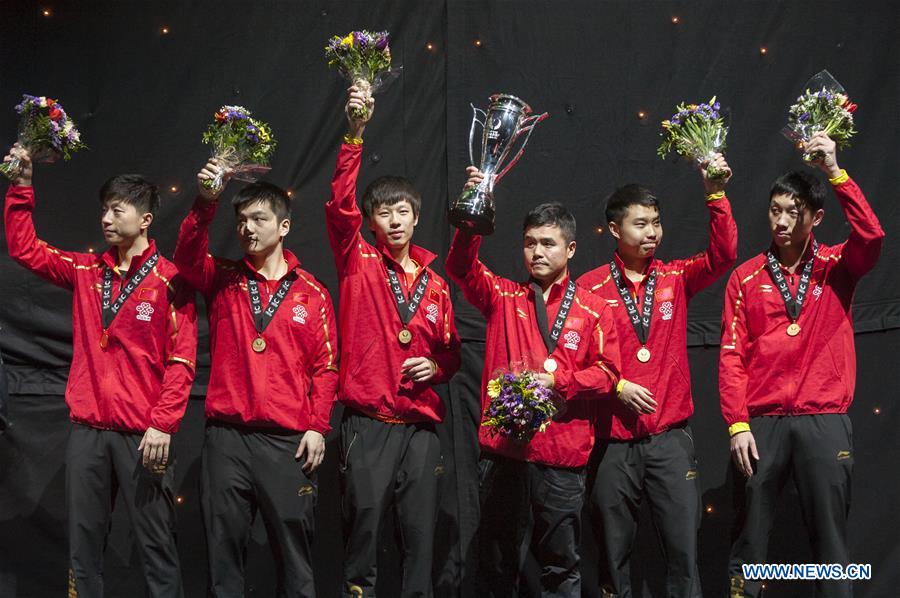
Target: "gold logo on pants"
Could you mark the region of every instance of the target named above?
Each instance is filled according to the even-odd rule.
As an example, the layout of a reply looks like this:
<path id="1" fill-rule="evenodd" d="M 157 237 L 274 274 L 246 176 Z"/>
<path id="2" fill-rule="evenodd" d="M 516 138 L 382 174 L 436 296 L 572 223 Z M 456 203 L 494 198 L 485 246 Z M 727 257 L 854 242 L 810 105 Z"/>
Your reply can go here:
<path id="1" fill-rule="evenodd" d="M 301 487 L 298 492 L 298 496 L 302 497 L 303 496 L 311 495 L 315 492 L 313 486 L 309 485 L 307 486 Z"/>
<path id="2" fill-rule="evenodd" d="M 837 460 L 843 460 L 848 459 L 852 456 L 850 451 L 839 451 L 837 454 Z"/>
<path id="3" fill-rule="evenodd" d="M 698 477 L 698 473 L 696 469 L 690 469 L 692 470 L 688 470 L 685 476 L 685 480 L 692 480 L 697 478 Z"/>

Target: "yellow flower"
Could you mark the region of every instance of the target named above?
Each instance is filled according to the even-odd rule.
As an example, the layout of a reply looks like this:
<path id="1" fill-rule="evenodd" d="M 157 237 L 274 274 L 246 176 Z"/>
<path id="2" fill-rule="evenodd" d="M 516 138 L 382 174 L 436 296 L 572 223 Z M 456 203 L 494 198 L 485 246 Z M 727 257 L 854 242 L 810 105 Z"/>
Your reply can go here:
<path id="1" fill-rule="evenodd" d="M 688 110 L 694 111 L 697 110 L 698 106 L 695 104 L 691 104 L 687 106 Z"/>
<path id="2" fill-rule="evenodd" d="M 500 381 L 496 379 L 493 379 L 488 382 L 487 389 L 488 396 L 493 399 L 498 397 L 501 391 L 502 387 Z"/>
<path id="3" fill-rule="evenodd" d="M 671 122 L 668 120 L 664 120 L 661 124 L 663 128 L 668 129 L 671 127 Z"/>
<path id="4" fill-rule="evenodd" d="M 344 46 L 352 47 L 353 45 L 353 37 L 352 33 L 351 33 L 341 40 L 341 45 Z"/>

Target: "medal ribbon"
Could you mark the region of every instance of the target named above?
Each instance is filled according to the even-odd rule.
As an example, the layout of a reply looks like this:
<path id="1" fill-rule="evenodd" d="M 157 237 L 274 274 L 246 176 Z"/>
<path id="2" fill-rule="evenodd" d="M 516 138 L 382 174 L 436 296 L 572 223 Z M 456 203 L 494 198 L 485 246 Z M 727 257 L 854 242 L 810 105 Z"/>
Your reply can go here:
<path id="1" fill-rule="evenodd" d="M 655 268 L 647 278 L 641 309 L 639 309 L 633 296 L 626 286 L 624 278 L 616 264 L 613 260 L 610 264 L 611 275 L 622 299 L 636 334 L 642 346 L 646 345 L 650 332 L 650 327 L 654 302 L 654 295 L 657 278 L 657 272 Z"/>
<path id="2" fill-rule="evenodd" d="M 259 287 L 259 282 L 248 274 L 247 279 L 248 292 L 250 297 L 251 309 L 251 313 L 257 333 L 261 335 L 272 320 L 275 314 L 283 302 L 289 290 L 295 281 L 297 277 L 295 272 L 290 272 L 282 278 L 278 287 L 271 297 L 266 308 L 263 310 Z"/>
<path id="3" fill-rule="evenodd" d="M 808 291 L 811 273 L 813 269 L 818 247 L 818 243 L 814 241 L 812 249 L 813 255 L 807 262 L 802 269 L 796 297 L 792 296 L 780 264 L 771 250 L 766 254 L 769 273 L 780 293 L 785 305 L 787 313 L 792 322 L 797 322 Z"/>
<path id="4" fill-rule="evenodd" d="M 552 329 L 548 329 L 548 315 L 542 289 L 535 281 L 531 283 L 535 296 L 534 308 L 538 326 L 549 355 L 552 354 L 563 328 L 569 312 L 575 299 L 576 285 L 570 278 Z"/>
<path id="5" fill-rule="evenodd" d="M 394 297 L 399 316 L 404 327 L 410 322 L 419 308 L 425 292 L 429 279 L 429 274 L 427 270 L 424 270 L 416 286 L 412 295 L 408 301 L 404 295 L 400 280 L 392 265 L 388 264 L 387 269 L 389 280 L 389 286 Z"/>
<path id="6" fill-rule="evenodd" d="M 156 251 L 144 263 L 124 286 L 115 301 L 112 301 L 113 270 L 109 268 L 104 269 L 103 277 L 101 301 L 102 321 L 104 330 L 108 329 L 124 303 L 138 287 L 155 266 L 160 256 Z"/>

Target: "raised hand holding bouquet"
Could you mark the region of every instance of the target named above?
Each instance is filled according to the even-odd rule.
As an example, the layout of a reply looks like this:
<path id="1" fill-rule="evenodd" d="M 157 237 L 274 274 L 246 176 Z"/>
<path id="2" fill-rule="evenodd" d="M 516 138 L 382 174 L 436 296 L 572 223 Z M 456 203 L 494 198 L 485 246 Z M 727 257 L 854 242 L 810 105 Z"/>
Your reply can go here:
<path id="1" fill-rule="evenodd" d="M 212 147 L 212 156 L 223 169 L 215 178 L 204 180 L 202 184 L 209 190 L 216 190 L 223 186 L 223 177 L 225 172 L 231 172 L 236 179 L 247 182 L 255 182 L 259 176 L 270 170 L 269 163 L 275 148 L 276 143 L 269 125 L 252 117 L 250 111 L 240 106 L 224 106 L 214 114 L 214 122 L 210 124 L 202 138 L 202 142 Z"/>
<path id="2" fill-rule="evenodd" d="M 721 106 L 714 95 L 707 103 L 685 105 L 681 103 L 676 107 L 677 113 L 667 120 L 662 121 L 662 142 L 657 150 L 658 155 L 664 159 L 672 151 L 685 158 L 694 161 L 699 165 L 712 159 L 716 153 L 724 153 L 728 128 L 720 112 Z M 710 178 L 721 178 L 725 176 L 725 171 L 711 166 L 708 172 Z"/>
<path id="3" fill-rule="evenodd" d="M 361 31 L 352 31 L 344 37 L 334 36 L 328 42 L 325 48 L 325 54 L 329 66 L 334 67 L 356 87 L 368 97 L 386 87 L 403 69 L 398 66 L 393 67 L 389 43 L 389 33 L 385 31 L 377 32 Z M 362 120 L 367 120 L 369 115 L 367 107 L 352 110 L 352 117 Z"/>
<path id="4" fill-rule="evenodd" d="M 849 140 L 856 132 L 854 128 L 853 115 L 858 106 L 850 101 L 844 89 L 827 70 L 823 70 L 810 79 L 805 86 L 805 91 L 789 109 L 788 123 L 782 130 L 782 134 L 802 149 L 815 133 L 822 132 L 835 141 L 839 149 L 849 146 Z M 806 162 L 821 159 L 821 152 L 805 152 L 802 157 Z"/>
<path id="5" fill-rule="evenodd" d="M 492 432 L 501 436 L 524 442 L 530 441 L 537 432 L 543 432 L 552 422 L 552 417 L 559 412 L 559 405 L 553 391 L 540 383 L 533 372 L 527 371 L 519 374 L 507 373 L 500 375 L 489 381 L 487 389 L 491 401 L 485 411 L 482 426 L 490 428 Z"/>
<path id="6" fill-rule="evenodd" d="M 38 97 L 25 94 L 21 103 L 14 108 L 20 115 L 18 142 L 30 153 L 33 162 L 48 163 L 57 161 L 60 156 L 65 160 L 69 160 L 74 152 L 87 147 L 80 139 L 80 133 L 61 105 L 55 100 L 42 96 Z M 20 161 L 14 157 L 12 161 L 0 164 L 0 173 L 10 180 L 14 180 L 20 172 Z"/>

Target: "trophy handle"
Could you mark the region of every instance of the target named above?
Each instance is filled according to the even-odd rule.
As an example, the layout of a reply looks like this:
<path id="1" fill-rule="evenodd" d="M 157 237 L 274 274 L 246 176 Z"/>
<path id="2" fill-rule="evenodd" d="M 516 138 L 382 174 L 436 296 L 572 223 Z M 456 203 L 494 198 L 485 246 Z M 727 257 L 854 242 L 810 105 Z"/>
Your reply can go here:
<path id="1" fill-rule="evenodd" d="M 473 143 L 476 123 L 481 125 L 483 130 L 486 125 L 487 112 L 476 107 L 470 103 L 473 110 L 473 120 L 470 128 L 469 143 L 469 147 L 470 165 L 476 166 L 474 158 Z M 478 117 L 479 113 L 483 116 L 484 120 L 479 120 Z"/>
<path id="2" fill-rule="evenodd" d="M 534 115 L 523 119 L 524 126 L 521 127 L 518 132 L 519 136 L 522 132 L 527 132 L 524 142 L 516 154 L 499 173 L 495 174 L 492 178 L 492 184 L 498 183 L 519 160 L 523 154 L 526 145 L 536 125 L 548 117 L 549 113 L 545 113 L 538 115 Z"/>

